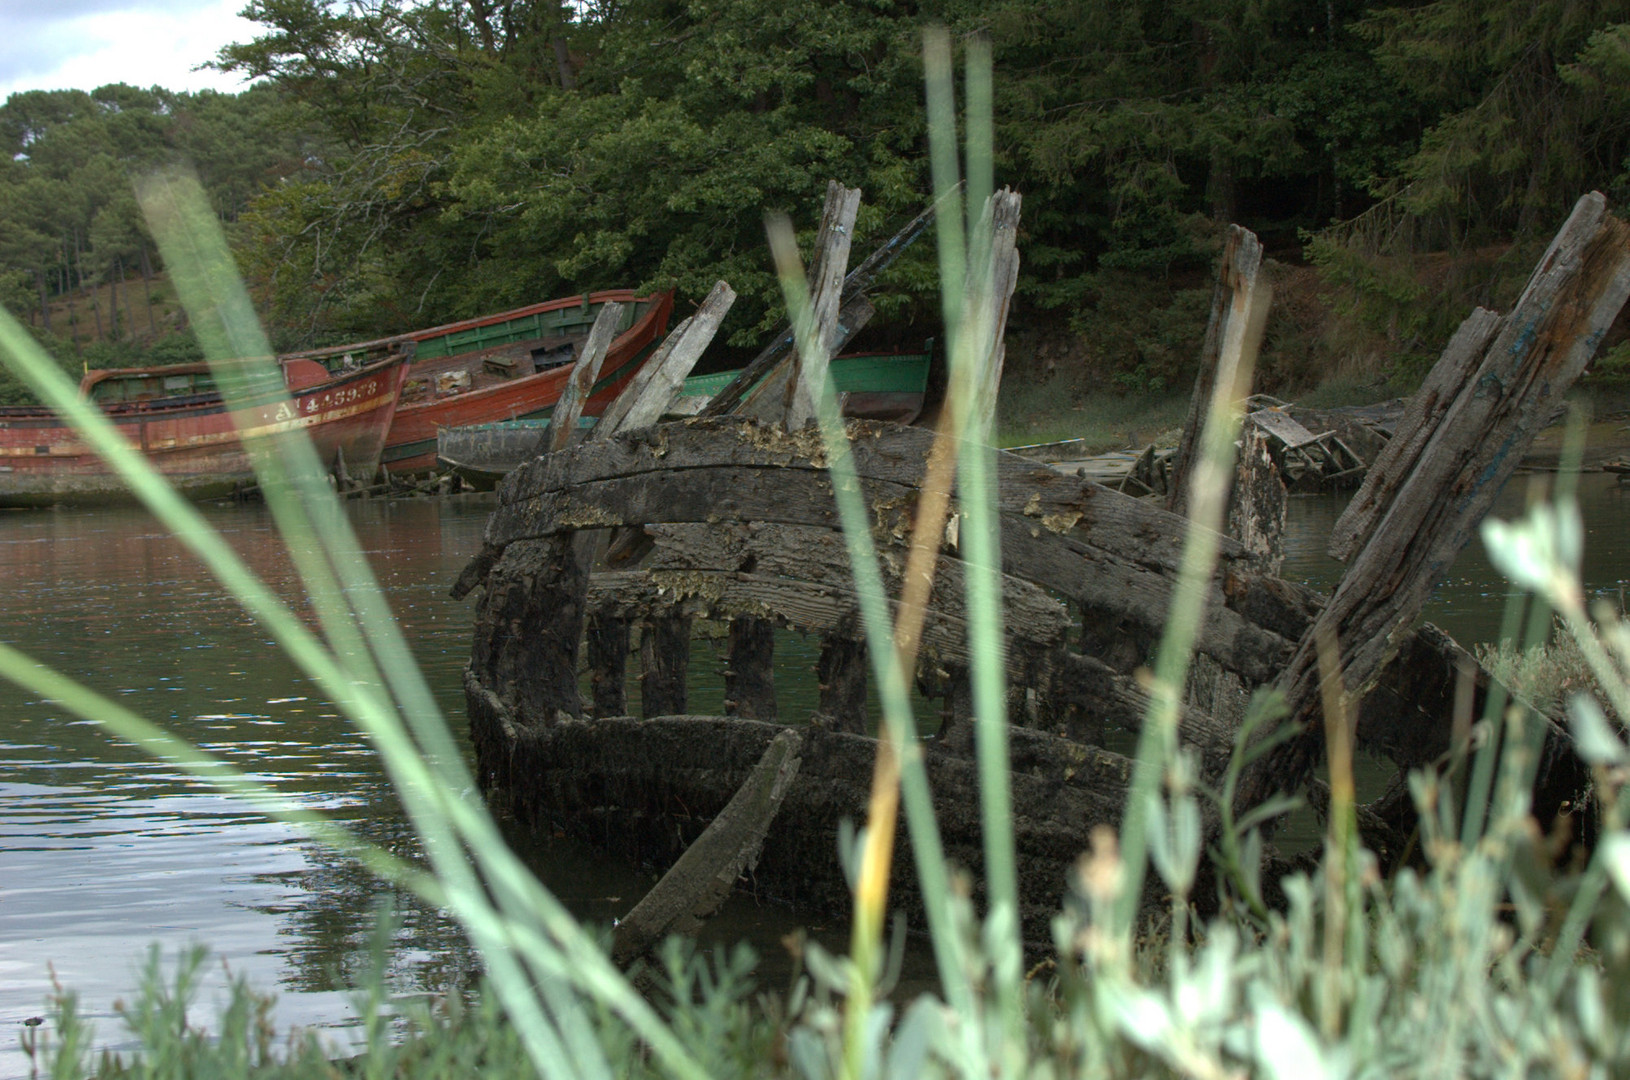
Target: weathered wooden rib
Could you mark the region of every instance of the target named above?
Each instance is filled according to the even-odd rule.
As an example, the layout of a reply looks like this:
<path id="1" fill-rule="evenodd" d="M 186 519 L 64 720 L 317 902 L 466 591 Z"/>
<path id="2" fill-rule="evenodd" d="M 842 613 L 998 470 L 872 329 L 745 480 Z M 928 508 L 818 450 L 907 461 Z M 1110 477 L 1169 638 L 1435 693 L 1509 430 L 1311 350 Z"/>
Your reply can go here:
<path id="1" fill-rule="evenodd" d="M 915 241 L 933 218 L 940 204 L 961 191 L 961 183 L 920 214 L 876 250 L 844 278 L 838 323 L 839 329 L 838 341 L 832 346 L 834 352 L 868 322 L 874 311 L 864 292 L 872 281 Z M 792 350 L 793 342 L 789 325 L 783 322 L 773 333 L 769 344 L 741 371 L 737 377 L 710 400 L 700 415 L 717 416 L 732 413 L 747 393 Z"/>
<path id="2" fill-rule="evenodd" d="M 1194 464 L 1197 458 L 1204 419 L 1215 390 L 1218 364 L 1234 308 L 1233 295 L 1259 274 L 1262 256 L 1261 243 L 1253 233 L 1236 225 L 1231 226 L 1219 264 L 1209 320 L 1202 345 L 1197 376 L 1179 445 L 1172 459 L 1166 501 L 1169 508 L 1179 513 L 1185 513 Z"/>
<path id="3" fill-rule="evenodd" d="M 1581 198 L 1536 269 L 1511 313 L 1492 328 L 1485 313 L 1475 313 L 1451 344 L 1432 395 L 1473 365 L 1457 352 L 1483 342 L 1482 358 L 1445 409 L 1431 395 L 1420 403 L 1421 429 L 1401 434 L 1399 453 L 1366 480 L 1375 488 L 1353 512 L 1342 536 L 1368 539 L 1277 682 L 1290 705 L 1286 722 L 1302 732 L 1247 769 L 1238 794 L 1242 805 L 1253 805 L 1278 789 L 1300 787 L 1310 775 L 1323 751 L 1322 725 L 1313 722 L 1320 714 L 1320 676 L 1315 638 L 1327 633 L 1340 643 L 1340 665 L 1349 693 L 1361 698 L 1370 691 L 1401 644 L 1432 589 L 1470 537 L 1560 398 L 1581 372 L 1630 294 L 1630 227 L 1607 213 L 1605 198 L 1593 192 Z"/>

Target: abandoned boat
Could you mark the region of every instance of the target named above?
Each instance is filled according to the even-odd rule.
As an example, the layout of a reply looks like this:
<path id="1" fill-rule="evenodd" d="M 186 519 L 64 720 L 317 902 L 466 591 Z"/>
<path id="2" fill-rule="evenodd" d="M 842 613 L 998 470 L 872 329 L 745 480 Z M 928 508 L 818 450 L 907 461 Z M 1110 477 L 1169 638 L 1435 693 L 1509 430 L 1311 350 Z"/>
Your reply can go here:
<path id="1" fill-rule="evenodd" d="M 613 302 L 625 305 L 621 320 L 584 411 L 594 416 L 615 398 L 665 332 L 672 307 L 671 292 L 639 297 L 631 290 L 607 290 L 543 302 L 483 317 L 451 323 L 385 339 L 292 355 L 332 365 L 339 358 L 358 355 L 409 340 L 418 347 L 386 440 L 383 463 L 392 472 L 417 472 L 435 468 L 437 429 L 547 416 L 560 398 L 576 355 L 602 307 Z"/>
<path id="2" fill-rule="evenodd" d="M 860 353 L 834 357 L 830 364 L 832 379 L 842 402 L 844 416 L 911 424 L 922 413 L 933 358 L 931 341 L 923 353 Z M 739 369 L 686 378 L 672 407 L 675 413 L 693 415 L 741 374 Z"/>
<path id="3" fill-rule="evenodd" d="M 342 463 L 352 475 L 368 476 L 377 470 L 413 352 L 412 342 L 397 342 L 335 372 L 312 358 L 281 358 L 283 382 L 243 408 L 232 409 L 224 401 L 208 364 L 194 363 L 166 367 L 99 370 L 85 374 L 80 393 L 100 407 L 133 447 L 137 447 L 185 496 L 199 500 L 229 495 L 254 484 L 254 472 L 243 439 L 304 429 L 327 467 Z M 0 508 L 129 500 L 131 496 L 120 477 L 54 411 L 36 407 L 0 407 Z"/>

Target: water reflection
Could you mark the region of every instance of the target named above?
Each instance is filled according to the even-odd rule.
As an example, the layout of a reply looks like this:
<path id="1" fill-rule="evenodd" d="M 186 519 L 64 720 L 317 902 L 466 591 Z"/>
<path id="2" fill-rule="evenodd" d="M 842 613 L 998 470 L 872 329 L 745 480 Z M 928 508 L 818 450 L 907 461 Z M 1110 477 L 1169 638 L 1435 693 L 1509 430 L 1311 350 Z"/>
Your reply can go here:
<path id="1" fill-rule="evenodd" d="M 1445 580 L 1435 589 L 1422 617 L 1443 628 L 1465 646 L 1498 640 L 1503 612 L 1512 590 L 1504 577 L 1490 564 L 1480 538 L 1475 535 L 1450 568 Z M 1614 475 L 1597 473 L 1578 477 L 1578 495 L 1585 531 L 1582 576 L 1588 592 L 1617 601 L 1630 576 L 1630 485 L 1619 484 Z M 1284 575 L 1329 590 L 1339 579 L 1344 566 L 1324 554 L 1330 531 L 1345 506 L 1346 496 L 1293 497 L 1290 504 Z M 1554 476 L 1516 476 L 1498 498 L 1490 515 L 1507 521 L 1523 516 L 1531 499 L 1545 497 Z"/>

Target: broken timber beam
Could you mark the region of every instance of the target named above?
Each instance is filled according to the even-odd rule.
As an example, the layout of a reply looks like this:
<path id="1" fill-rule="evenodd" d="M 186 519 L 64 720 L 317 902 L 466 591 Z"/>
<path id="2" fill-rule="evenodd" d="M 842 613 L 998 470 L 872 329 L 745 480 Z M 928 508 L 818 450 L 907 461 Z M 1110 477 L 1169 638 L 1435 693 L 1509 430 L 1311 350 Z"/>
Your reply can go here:
<path id="1" fill-rule="evenodd" d="M 551 414 L 548 448 L 551 452 L 566 448 L 576 433 L 577 421 L 599 375 L 600 369 L 611 344 L 617 333 L 617 325 L 622 316 L 624 304 L 609 301 L 599 311 L 579 358 L 572 370 L 559 399 Z"/>
<path id="2" fill-rule="evenodd" d="M 828 187 L 826 202 L 816 240 L 816 259 L 809 271 L 812 311 L 818 345 L 815 356 L 805 356 L 795 347 L 788 360 L 779 364 L 762 383 L 748 391 L 734 413 L 780 424 L 793 431 L 814 418 L 814 400 L 807 387 L 812 380 L 824 380 L 832 350 L 838 337 L 842 284 L 861 195 L 860 189 L 849 189 L 833 180 Z"/>
<path id="3" fill-rule="evenodd" d="M 713 339 L 736 298 L 734 290 L 723 280 L 717 282 L 698 309 L 670 333 L 658 350 L 635 374 L 626 388 L 604 412 L 597 427 L 605 429 L 602 438 L 620 431 L 646 427 L 657 422 L 668 410 L 697 361 Z"/>
<path id="4" fill-rule="evenodd" d="M 1294 790 L 1309 778 L 1323 751 L 1317 639 L 1326 633 L 1340 644 L 1340 668 L 1348 694 L 1360 699 L 1371 689 L 1416 618 L 1430 592 L 1476 528 L 1560 398 L 1583 370 L 1630 293 L 1630 228 L 1607 212 L 1605 198 L 1594 192 L 1581 198 L 1546 252 L 1513 309 L 1490 334 L 1481 315 L 1465 336 L 1487 341 L 1475 373 L 1441 414 L 1405 477 L 1395 477 L 1396 491 L 1313 628 L 1304 636 L 1278 682 L 1290 711 L 1284 720 L 1300 733 L 1251 765 L 1242 777 L 1237 806 L 1253 806 L 1280 790 Z"/>
<path id="5" fill-rule="evenodd" d="M 1219 264 L 1209 320 L 1203 341 L 1196 380 L 1179 445 L 1172 459 L 1166 502 L 1167 508 L 1178 514 L 1186 514 L 1189 489 L 1205 418 L 1218 380 L 1217 368 L 1235 309 L 1234 296 L 1255 281 L 1261 271 L 1262 249 L 1258 238 L 1248 230 L 1234 224 L 1230 229 Z"/>
<path id="6" fill-rule="evenodd" d="M 975 323 L 985 332 L 985 339 L 975 344 L 980 363 L 977 369 L 979 382 L 975 389 L 975 432 L 992 433 L 1005 357 L 1005 327 L 1018 274 L 1017 234 L 1021 213 L 1022 196 L 1005 187 L 989 196 L 983 209 L 982 226 L 989 229 L 989 276 L 980 281 L 978 274 L 970 274 L 968 282 L 968 303 L 988 305 L 988 317 Z"/>
<path id="7" fill-rule="evenodd" d="M 940 205 L 964 186 L 960 183 L 900 230 L 846 276 L 842 289 L 839 321 L 840 335 L 834 346 L 834 352 L 869 320 L 873 311 L 864 294 L 871 282 L 914 242 L 934 217 Z M 769 344 L 723 389 L 709 401 L 700 416 L 719 416 L 734 412 L 738 404 L 793 348 L 791 328 L 784 322 L 775 331 Z"/>
<path id="8" fill-rule="evenodd" d="M 784 729 L 772 739 L 760 759 L 731 800 L 639 903 L 615 927 L 611 950 L 614 961 L 626 966 L 670 933 L 694 933 L 703 920 L 715 912 L 733 888 L 738 878 L 757 864 L 769 827 L 774 821 L 800 765 L 801 736 L 793 729 Z"/>

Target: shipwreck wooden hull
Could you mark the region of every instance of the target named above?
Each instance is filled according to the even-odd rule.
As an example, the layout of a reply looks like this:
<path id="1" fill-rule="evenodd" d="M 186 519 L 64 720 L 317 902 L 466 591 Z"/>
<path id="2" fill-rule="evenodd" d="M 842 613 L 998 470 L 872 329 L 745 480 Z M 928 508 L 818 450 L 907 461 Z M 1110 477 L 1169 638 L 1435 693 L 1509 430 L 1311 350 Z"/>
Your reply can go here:
<path id="1" fill-rule="evenodd" d="M 276 394 L 234 412 L 213 389 L 205 365 L 90 373 L 84 387 L 124 437 L 188 498 L 205 499 L 228 495 L 254 482 L 254 470 L 243 440 L 303 429 L 313 441 L 321 462 L 330 467 L 342 458 L 350 476 L 369 476 L 377 471 L 405 377 L 411 348 L 354 371 L 333 376 L 311 364 L 284 362 L 288 394 Z M 132 497 L 118 475 L 55 414 L 45 409 L 0 408 L 0 508 L 129 501 Z M 149 379 L 211 389 L 174 396 L 118 400 L 115 387 L 140 387 Z"/>
<path id="2" fill-rule="evenodd" d="M 481 774 L 491 790 L 519 820 L 566 831 L 644 866 L 665 869 L 673 864 L 730 800 L 784 725 L 735 717 L 608 718 L 565 721 L 544 727 L 517 726 L 504 705 L 470 675 L 468 685 L 472 734 Z M 1129 764 L 1125 758 L 1040 732 L 1017 730 L 1013 739 L 1015 827 L 1021 885 L 1021 913 L 1029 940 L 1042 941 L 1068 890 L 1068 873 L 1098 824 L 1118 828 Z M 870 737 L 814 726 L 802 729 L 801 761 L 750 881 L 757 896 L 841 916 L 852 904 L 836 850 L 842 822 L 864 822 L 877 744 Z M 952 861 L 983 881 L 979 802 L 966 796 L 977 787 L 977 763 L 970 757 L 930 745 L 925 759 L 945 851 Z M 901 824 L 890 903 L 917 916 L 922 909 L 905 827 Z"/>

